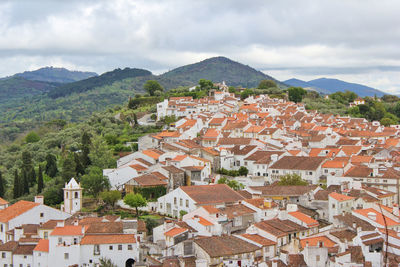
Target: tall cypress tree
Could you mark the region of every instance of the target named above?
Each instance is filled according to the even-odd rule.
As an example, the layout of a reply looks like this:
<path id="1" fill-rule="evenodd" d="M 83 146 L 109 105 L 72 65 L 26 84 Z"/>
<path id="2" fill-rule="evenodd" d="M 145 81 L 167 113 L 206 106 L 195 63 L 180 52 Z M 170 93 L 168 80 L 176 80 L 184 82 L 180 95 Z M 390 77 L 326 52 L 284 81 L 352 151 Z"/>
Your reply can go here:
<path id="1" fill-rule="evenodd" d="M 76 153 L 74 153 L 75 170 L 76 174 L 77 177 L 84 174 L 85 172 L 84 167 L 82 165 L 81 160 L 78 154 Z"/>
<path id="2" fill-rule="evenodd" d="M 61 175 L 64 181 L 64 182 L 68 182 L 70 179 L 74 177 L 76 173 L 75 170 L 75 162 L 72 154 L 70 152 L 64 159 L 63 161 Z"/>
<path id="3" fill-rule="evenodd" d="M 23 194 L 29 194 L 29 178 L 27 173 L 24 169 L 22 172 L 23 184 Z"/>
<path id="4" fill-rule="evenodd" d="M 19 197 L 20 195 L 20 185 L 19 181 L 18 170 L 15 170 L 14 177 L 14 181 L 13 194 L 13 198 L 15 199 Z"/>
<path id="5" fill-rule="evenodd" d="M 0 173 L 0 197 L 4 197 L 4 190 L 5 192 L 4 187 L 4 182 L 3 180 L 1 170 Z"/>
<path id="6" fill-rule="evenodd" d="M 81 141 L 81 152 L 82 150 L 81 159 L 81 165 L 82 165 L 85 170 L 91 163 L 89 156 L 90 151 L 91 139 L 89 133 L 86 132 L 86 131 L 82 134 Z"/>
<path id="7" fill-rule="evenodd" d="M 56 158 L 55 156 L 49 153 L 49 154 L 46 155 L 46 160 L 45 173 L 50 177 L 54 178 L 56 175 L 58 171 L 57 167 Z"/>
<path id="8" fill-rule="evenodd" d="M 29 182 L 30 186 L 32 186 L 37 182 L 36 179 L 36 173 L 34 169 L 35 168 L 32 168 L 28 177 L 29 178 Z"/>
<path id="9" fill-rule="evenodd" d="M 43 175 L 41 166 L 39 163 L 38 178 L 38 182 L 37 193 L 40 194 L 43 190 L 44 186 L 43 179 Z"/>

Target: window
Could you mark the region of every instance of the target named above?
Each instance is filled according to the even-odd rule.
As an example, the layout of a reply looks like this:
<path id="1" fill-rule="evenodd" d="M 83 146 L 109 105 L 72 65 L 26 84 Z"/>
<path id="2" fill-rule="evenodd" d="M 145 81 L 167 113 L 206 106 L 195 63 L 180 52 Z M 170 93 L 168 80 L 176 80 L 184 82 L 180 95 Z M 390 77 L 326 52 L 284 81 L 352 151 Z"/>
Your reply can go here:
<path id="1" fill-rule="evenodd" d="M 384 183 L 387 183 L 387 180 L 383 180 Z"/>
<path id="2" fill-rule="evenodd" d="M 4 252 L 2 252 L 2 258 L 6 258 L 6 253 Z"/>
<path id="3" fill-rule="evenodd" d="M 310 172 L 307 174 L 312 175 L 313 175 L 313 172 Z"/>
<path id="4" fill-rule="evenodd" d="M 118 245 L 118 250 L 122 250 L 122 245 Z"/>
<path id="5" fill-rule="evenodd" d="M 109 250 L 113 250 L 113 246 L 111 244 L 109 247 Z"/>
<path id="6" fill-rule="evenodd" d="M 58 244 L 62 244 L 62 238 L 60 236 L 58 239 Z"/>
<path id="7" fill-rule="evenodd" d="M 161 210 L 163 206 L 161 202 L 160 204 L 160 208 Z"/>
<path id="8" fill-rule="evenodd" d="M 324 172 L 327 173 L 328 173 L 328 169 L 325 169 Z"/>
<path id="9" fill-rule="evenodd" d="M 77 238 L 74 238 L 74 245 L 76 245 L 78 243 Z"/>
<path id="10" fill-rule="evenodd" d="M 128 250 L 132 250 L 132 248 L 133 250 L 132 245 L 128 245 Z"/>
<path id="11" fill-rule="evenodd" d="M 320 260 L 320 255 L 316 255 L 316 261 L 319 262 Z"/>
<path id="12" fill-rule="evenodd" d="M 40 218 L 43 218 L 44 217 L 44 213 L 40 213 Z"/>
<path id="13" fill-rule="evenodd" d="M 335 204 L 332 204 L 332 208 L 335 208 Z"/>
<path id="14" fill-rule="evenodd" d="M 189 200 L 184 201 L 186 202 L 186 207 L 189 207 Z"/>
<path id="15" fill-rule="evenodd" d="M 75 192 L 75 198 L 79 198 L 79 193 L 77 192 Z"/>
<path id="16" fill-rule="evenodd" d="M 183 201 L 181 197 L 180 200 L 180 206 L 183 206 Z"/>
<path id="17" fill-rule="evenodd" d="M 48 232 L 46 232 L 48 231 L 44 232 L 44 239 L 48 239 Z"/>
<path id="18" fill-rule="evenodd" d="M 94 246 L 94 255 L 99 255 L 100 253 L 100 247 L 98 244 Z"/>
<path id="19" fill-rule="evenodd" d="M 175 206 L 177 203 L 177 199 L 178 198 L 174 197 L 174 202 Z"/>
<path id="20" fill-rule="evenodd" d="M 3 224 L 1 224 L 0 229 L 2 233 L 3 231 Z"/>
<path id="21" fill-rule="evenodd" d="M 69 259 L 69 253 L 64 253 L 64 259 Z"/>

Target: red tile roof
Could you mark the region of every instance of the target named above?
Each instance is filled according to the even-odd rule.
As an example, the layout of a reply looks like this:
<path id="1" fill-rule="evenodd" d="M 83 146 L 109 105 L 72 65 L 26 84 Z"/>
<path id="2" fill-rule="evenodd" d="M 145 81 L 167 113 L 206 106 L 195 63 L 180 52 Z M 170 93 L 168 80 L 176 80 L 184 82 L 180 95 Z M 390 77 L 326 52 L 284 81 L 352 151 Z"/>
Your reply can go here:
<path id="1" fill-rule="evenodd" d="M 51 235 L 54 236 L 72 236 L 83 235 L 83 230 L 82 232 L 83 226 L 77 225 L 78 226 L 72 225 L 67 225 L 63 227 L 57 227 L 52 231 Z"/>
<path id="2" fill-rule="evenodd" d="M 85 235 L 82 239 L 80 243 L 82 245 L 103 244 L 129 244 L 136 243 L 136 239 L 134 234 L 95 234 L 91 235 Z"/>
<path id="3" fill-rule="evenodd" d="M 345 201 L 356 199 L 354 197 L 348 196 L 334 192 L 333 192 L 329 194 L 329 196 L 340 202 Z"/>
<path id="4" fill-rule="evenodd" d="M 49 240 L 47 239 L 40 239 L 38 243 L 34 249 L 34 251 L 49 252 Z"/>
<path id="5" fill-rule="evenodd" d="M 173 237 L 185 232 L 189 230 L 188 229 L 175 227 L 173 228 L 163 234 L 170 237 Z"/>
<path id="6" fill-rule="evenodd" d="M 24 200 L 20 200 L 14 204 L 2 210 L 0 210 L 0 222 L 7 222 L 17 217 L 26 212 L 39 205 L 38 203 L 26 201 Z"/>
<path id="7" fill-rule="evenodd" d="M 294 211 L 296 212 L 289 212 L 288 214 L 301 221 L 307 224 L 307 226 L 311 228 L 312 227 L 317 227 L 319 225 L 318 221 L 315 220 L 303 213 L 299 211 Z"/>

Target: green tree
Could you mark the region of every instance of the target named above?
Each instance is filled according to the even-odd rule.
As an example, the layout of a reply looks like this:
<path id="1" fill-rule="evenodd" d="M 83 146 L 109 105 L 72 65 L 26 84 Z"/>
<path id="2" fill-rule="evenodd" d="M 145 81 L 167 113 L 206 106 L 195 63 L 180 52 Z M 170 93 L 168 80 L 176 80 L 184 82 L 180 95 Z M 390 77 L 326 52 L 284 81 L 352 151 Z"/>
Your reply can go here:
<path id="1" fill-rule="evenodd" d="M 154 80 L 148 80 L 144 85 L 143 87 L 145 91 L 146 91 L 151 95 L 149 96 L 154 96 L 156 91 L 160 91 L 163 92 L 164 90 L 164 88 L 160 85 L 158 81 Z"/>
<path id="2" fill-rule="evenodd" d="M 188 212 L 184 210 L 180 210 L 179 215 L 180 213 L 180 218 L 182 219 L 184 215 L 186 215 Z"/>
<path id="3" fill-rule="evenodd" d="M 134 122 L 135 126 L 138 126 L 139 125 L 136 113 L 133 114 Z"/>
<path id="4" fill-rule="evenodd" d="M 81 138 L 81 164 L 85 170 L 91 163 L 89 156 L 90 150 L 91 141 L 91 137 L 89 133 L 86 131 L 84 131 Z"/>
<path id="5" fill-rule="evenodd" d="M 68 182 L 70 179 L 74 177 L 76 173 L 75 168 L 75 162 L 74 157 L 72 153 L 68 153 L 64 158 L 62 164 L 61 177 L 62 177 L 64 182 Z"/>
<path id="6" fill-rule="evenodd" d="M 50 177 L 54 178 L 56 175 L 58 171 L 57 167 L 56 158 L 55 156 L 49 153 L 46 156 L 46 160 L 45 173 Z"/>
<path id="7" fill-rule="evenodd" d="M 147 204 L 147 202 L 145 198 L 140 194 L 128 193 L 124 198 L 124 203 L 129 206 L 133 208 L 135 208 L 137 218 L 139 215 L 139 207 L 145 207 Z"/>
<path id="8" fill-rule="evenodd" d="M 113 263 L 110 259 L 106 258 L 100 258 L 99 261 L 99 267 L 119 267 Z"/>
<path id="9" fill-rule="evenodd" d="M 244 185 L 235 180 L 231 180 L 229 181 L 228 181 L 227 185 L 232 188 L 232 189 L 236 191 L 238 190 L 242 190 L 244 187 Z"/>
<path id="10" fill-rule="evenodd" d="M 239 171 L 239 175 L 243 176 L 247 176 L 248 172 L 249 172 L 247 168 L 243 166 L 241 166 L 238 171 Z"/>
<path id="11" fill-rule="evenodd" d="M 0 197 L 2 198 L 4 197 L 5 189 L 4 181 L 2 176 L 2 172 L 0 170 Z"/>
<path id="12" fill-rule="evenodd" d="M 58 184 L 57 182 L 54 186 L 49 187 L 44 193 L 44 200 L 46 205 L 51 205 L 51 206 L 59 204 L 63 201 L 63 191 L 64 183 L 61 181 L 60 180 Z"/>
<path id="13" fill-rule="evenodd" d="M 300 87 L 290 87 L 288 90 L 288 92 L 289 100 L 294 102 L 297 103 L 301 102 L 303 98 L 307 93 L 307 91 Z"/>
<path id="14" fill-rule="evenodd" d="M 288 186 L 289 185 L 308 185 L 308 182 L 307 182 L 301 178 L 302 177 L 297 174 L 288 174 L 280 177 L 280 182 L 279 180 L 278 185 Z"/>
<path id="15" fill-rule="evenodd" d="M 120 191 L 116 190 L 111 190 L 113 191 L 107 191 L 101 192 L 100 196 L 103 201 L 107 204 L 113 207 L 114 208 L 116 202 L 120 199 L 121 199 L 121 195 Z"/>
<path id="16" fill-rule="evenodd" d="M 37 193 L 39 194 L 43 191 L 44 185 L 43 178 L 43 174 L 41 165 L 39 164 L 38 174 L 38 178 Z"/>
<path id="17" fill-rule="evenodd" d="M 228 88 L 229 93 L 235 93 L 236 92 L 236 88 L 232 86 L 229 86 L 229 90 Z"/>
<path id="18" fill-rule="evenodd" d="M 245 89 L 241 94 L 240 96 L 242 100 L 246 99 L 247 98 L 254 93 L 253 90 L 249 89 Z"/>
<path id="19" fill-rule="evenodd" d="M 393 119 L 386 117 L 385 117 L 381 119 L 380 123 L 384 126 L 388 126 L 392 125 L 397 124 L 396 121 L 393 120 Z"/>
<path id="20" fill-rule="evenodd" d="M 277 87 L 277 85 L 275 81 L 271 80 L 261 80 L 258 86 L 258 89 L 266 89 L 274 87 Z"/>
<path id="21" fill-rule="evenodd" d="M 17 168 L 14 173 L 14 177 L 13 194 L 13 198 L 15 199 L 19 197 L 20 197 L 20 191 L 21 193 L 20 185 L 21 187 L 20 182 L 20 181 L 18 173 L 18 172 Z"/>
<path id="22" fill-rule="evenodd" d="M 199 81 L 199 85 L 201 90 L 208 90 L 212 88 L 213 86 L 213 82 L 211 80 L 201 79 Z"/>
<path id="23" fill-rule="evenodd" d="M 32 131 L 26 135 L 25 140 L 28 143 L 35 143 L 39 141 L 40 139 L 39 135 L 36 132 Z"/>
<path id="24" fill-rule="evenodd" d="M 116 161 L 114 157 L 113 156 L 112 152 L 107 146 L 107 145 L 101 137 L 96 137 L 93 141 L 89 155 L 89 157 L 92 163 L 92 165 L 98 167 L 102 169 L 111 168 L 115 168 L 116 166 Z"/>
<path id="25" fill-rule="evenodd" d="M 129 109 L 136 109 L 137 105 L 136 107 L 136 103 L 133 98 L 130 97 L 129 99 L 128 106 Z"/>
<path id="26" fill-rule="evenodd" d="M 77 177 L 84 174 L 85 172 L 85 170 L 81 162 L 81 157 L 76 153 L 74 153 L 75 172 L 76 176 Z"/>
<path id="27" fill-rule="evenodd" d="M 110 186 L 109 181 L 107 177 L 103 176 L 103 172 L 101 168 L 94 166 L 93 166 L 89 168 L 89 173 L 82 176 L 81 180 L 81 184 L 87 193 L 97 198 L 100 192 L 109 189 Z"/>
<path id="28" fill-rule="evenodd" d="M 29 194 L 29 178 L 27 172 L 24 170 L 22 170 L 23 187 L 23 194 Z"/>

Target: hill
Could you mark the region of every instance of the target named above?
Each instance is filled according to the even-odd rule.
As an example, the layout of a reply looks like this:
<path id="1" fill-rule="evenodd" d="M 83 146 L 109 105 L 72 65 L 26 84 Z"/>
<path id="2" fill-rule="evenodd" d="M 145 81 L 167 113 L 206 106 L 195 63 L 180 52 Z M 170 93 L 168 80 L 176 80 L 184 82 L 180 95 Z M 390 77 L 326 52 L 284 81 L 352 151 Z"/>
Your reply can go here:
<path id="1" fill-rule="evenodd" d="M 297 86 L 305 88 L 310 88 L 324 94 L 331 94 L 340 91 L 347 91 L 345 90 L 351 91 L 362 97 L 369 96 L 373 96 L 375 95 L 379 97 L 385 95 L 385 93 L 376 89 L 363 85 L 359 84 L 346 82 L 338 79 L 324 78 L 320 78 L 306 82 L 298 79 L 290 79 L 283 82 L 286 84 L 292 86 Z"/>
<path id="2" fill-rule="evenodd" d="M 79 81 L 62 85 L 51 91 L 48 96 L 52 98 L 64 97 L 73 93 L 79 93 L 88 91 L 100 86 L 110 85 L 114 82 L 125 79 L 143 76 L 151 76 L 152 74 L 150 71 L 142 69 L 131 68 L 119 69 L 119 68 L 112 71 L 103 74 L 99 76 L 93 77 Z"/>
<path id="3" fill-rule="evenodd" d="M 56 86 L 46 82 L 28 80 L 17 76 L 0 79 L 0 103 L 4 103 L 8 102 L 12 99 L 14 99 L 30 97 L 48 92 Z"/>
<path id="4" fill-rule="evenodd" d="M 27 80 L 36 81 L 48 82 L 53 83 L 69 83 L 89 78 L 97 75 L 96 73 L 92 72 L 71 71 L 64 68 L 45 67 L 34 71 L 26 71 L 22 73 L 15 74 L 14 76 L 21 77 Z"/>
<path id="5" fill-rule="evenodd" d="M 225 81 L 228 85 L 248 87 L 257 87 L 260 81 L 265 79 L 270 80 L 274 80 L 281 87 L 285 88 L 286 86 L 272 77 L 267 75 L 248 66 L 231 60 L 225 57 L 213 57 L 194 64 L 186 65 L 172 70 L 161 75 L 160 77 L 181 81 L 189 82 L 193 85 L 197 84 L 200 79 L 207 79 L 216 82 L 220 82 Z"/>

